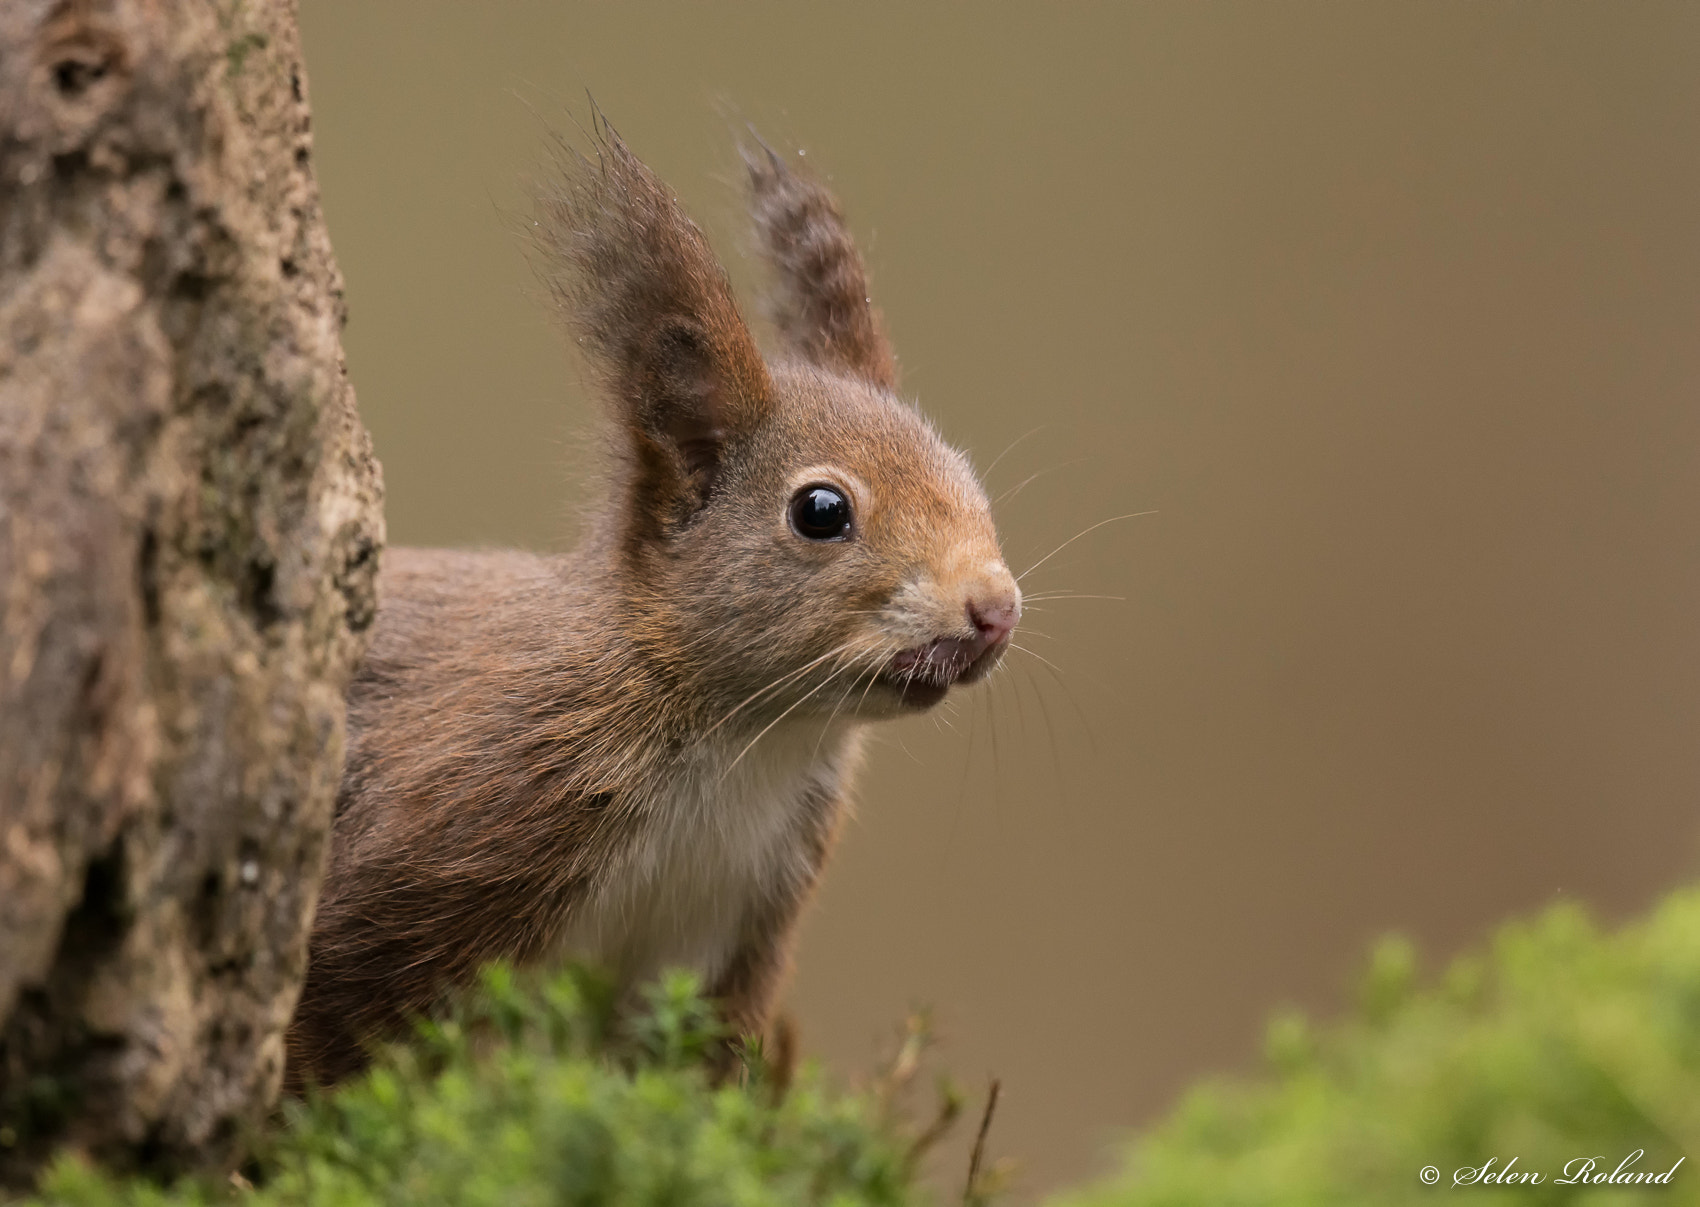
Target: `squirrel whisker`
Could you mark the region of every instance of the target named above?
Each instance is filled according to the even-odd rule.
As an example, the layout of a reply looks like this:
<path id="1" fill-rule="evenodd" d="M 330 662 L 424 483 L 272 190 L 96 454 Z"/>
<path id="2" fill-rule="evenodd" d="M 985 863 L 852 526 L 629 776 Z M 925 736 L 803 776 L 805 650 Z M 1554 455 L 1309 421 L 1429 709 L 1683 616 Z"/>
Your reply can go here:
<path id="1" fill-rule="evenodd" d="M 1076 541 L 1104 526 L 1117 521 L 1157 514 L 1156 508 L 1143 511 L 1113 516 L 1096 522 L 1067 539 L 1016 577 L 1017 583 Z"/>

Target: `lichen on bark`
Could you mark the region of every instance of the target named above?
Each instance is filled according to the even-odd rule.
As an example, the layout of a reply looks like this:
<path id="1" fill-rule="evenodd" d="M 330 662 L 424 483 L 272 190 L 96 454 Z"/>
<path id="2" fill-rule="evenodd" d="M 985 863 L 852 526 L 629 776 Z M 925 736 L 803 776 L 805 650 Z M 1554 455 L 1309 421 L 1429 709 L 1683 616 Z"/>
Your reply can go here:
<path id="1" fill-rule="evenodd" d="M 342 287 L 320 213 L 293 0 L 6 0 L 0 7 L 0 1184 L 24 1181 L 51 1147 L 71 1145 L 118 1164 L 169 1168 L 226 1160 L 275 1100 L 284 1033 L 298 990 L 342 756 L 344 687 L 375 611 L 374 578 L 382 534 L 380 476 L 342 364 Z"/>

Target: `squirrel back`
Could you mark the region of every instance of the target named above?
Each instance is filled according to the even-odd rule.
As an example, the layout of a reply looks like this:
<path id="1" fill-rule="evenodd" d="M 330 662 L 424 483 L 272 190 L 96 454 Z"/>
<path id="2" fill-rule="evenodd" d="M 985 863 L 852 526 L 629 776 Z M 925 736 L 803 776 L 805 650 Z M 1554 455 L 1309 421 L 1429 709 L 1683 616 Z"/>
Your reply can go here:
<path id="1" fill-rule="evenodd" d="M 303 996 L 289 1038 L 289 1082 L 328 1084 L 361 1067 L 367 1043 L 471 980 L 486 961 L 597 961 L 630 986 L 676 964 L 695 969 L 735 1030 L 759 1030 L 785 970 L 791 931 L 833 844 L 866 723 L 926 709 L 995 668 L 1020 616 L 1020 593 L 1001 556 L 988 503 L 969 463 L 896 393 L 895 361 L 868 295 L 864 268 L 832 195 L 763 147 L 746 153 L 755 224 L 776 282 L 767 298 L 781 353 L 765 361 L 740 315 L 724 270 L 667 188 L 603 125 L 591 160 L 563 148 L 557 185 L 541 198 L 535 241 L 547 281 L 600 380 L 615 437 L 603 505 L 581 547 L 567 556 L 393 549 L 386 553 L 374 643 L 349 693 L 349 749 Z"/>

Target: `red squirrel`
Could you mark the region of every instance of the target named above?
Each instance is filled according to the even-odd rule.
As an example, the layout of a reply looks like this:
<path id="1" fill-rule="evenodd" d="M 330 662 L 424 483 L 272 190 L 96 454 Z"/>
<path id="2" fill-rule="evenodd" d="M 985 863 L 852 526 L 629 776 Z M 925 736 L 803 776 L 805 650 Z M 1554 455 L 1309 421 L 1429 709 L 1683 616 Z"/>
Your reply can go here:
<path id="1" fill-rule="evenodd" d="M 289 1082 L 330 1084 L 362 1067 L 368 1043 L 472 980 L 485 962 L 594 961 L 631 987 L 674 965 L 695 970 L 735 1034 L 761 1030 L 786 967 L 793 930 L 836 838 L 867 723 L 926 710 L 997 665 L 1021 616 L 1021 593 L 1002 556 L 988 502 L 971 466 L 897 391 L 896 366 L 858 254 L 834 196 L 764 146 L 746 152 L 751 212 L 774 282 L 767 299 L 779 348 L 765 361 L 740 314 L 725 271 L 673 195 L 603 122 L 591 158 L 563 149 L 531 230 L 543 276 L 600 382 L 613 433 L 603 504 L 580 547 L 566 556 L 394 548 L 385 553 L 373 644 L 349 691 L 346 764 L 303 994 L 288 1037 Z"/>

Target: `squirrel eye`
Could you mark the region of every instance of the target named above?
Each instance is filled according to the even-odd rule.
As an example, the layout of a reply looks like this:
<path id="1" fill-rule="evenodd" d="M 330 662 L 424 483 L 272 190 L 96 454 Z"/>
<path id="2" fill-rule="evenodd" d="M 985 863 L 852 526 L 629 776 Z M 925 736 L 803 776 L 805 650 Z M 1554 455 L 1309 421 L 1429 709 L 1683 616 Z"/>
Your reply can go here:
<path id="1" fill-rule="evenodd" d="M 792 527 L 797 534 L 812 541 L 848 540 L 851 528 L 851 506 L 845 494 L 832 486 L 812 485 L 801 488 L 792 499 L 789 511 Z"/>

